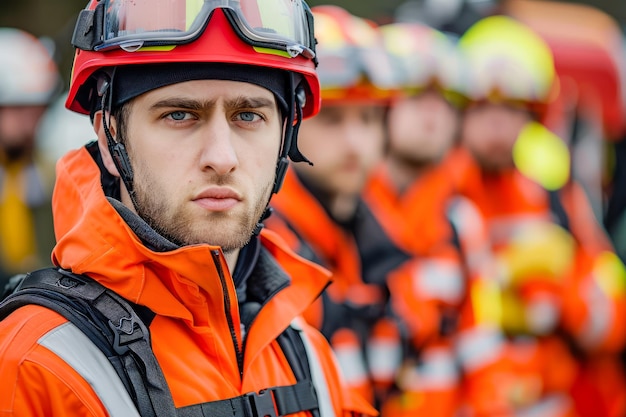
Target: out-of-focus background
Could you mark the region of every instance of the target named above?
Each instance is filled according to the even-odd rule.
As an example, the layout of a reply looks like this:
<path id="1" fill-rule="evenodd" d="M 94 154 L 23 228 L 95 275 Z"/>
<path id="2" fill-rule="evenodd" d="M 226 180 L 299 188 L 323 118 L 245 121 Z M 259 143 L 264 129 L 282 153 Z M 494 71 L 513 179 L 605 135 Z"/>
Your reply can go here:
<path id="1" fill-rule="evenodd" d="M 516 3 L 516 1 L 500 0 L 418 0 L 414 1 L 396 0 L 311 0 L 307 2 L 310 6 L 322 4 L 334 4 L 345 8 L 354 14 L 371 19 L 378 23 L 388 23 L 395 20 L 399 14 L 404 19 L 414 18 L 418 15 L 435 26 L 453 25 L 455 30 L 462 30 L 468 27 L 477 16 L 494 7 L 507 7 L 507 3 Z M 18 1 L 2 0 L 0 4 L 0 26 L 15 27 L 26 30 L 37 36 L 45 36 L 51 38 L 57 45 L 56 56 L 65 77 L 68 77 L 73 50 L 69 44 L 77 13 L 88 3 L 84 0 L 66 0 L 56 1 L 34 0 L 22 0 Z M 620 25 L 622 29 L 626 28 L 626 3 L 622 0 L 600 0 L 574 1 L 570 0 L 566 3 L 588 4 L 612 16 Z"/>

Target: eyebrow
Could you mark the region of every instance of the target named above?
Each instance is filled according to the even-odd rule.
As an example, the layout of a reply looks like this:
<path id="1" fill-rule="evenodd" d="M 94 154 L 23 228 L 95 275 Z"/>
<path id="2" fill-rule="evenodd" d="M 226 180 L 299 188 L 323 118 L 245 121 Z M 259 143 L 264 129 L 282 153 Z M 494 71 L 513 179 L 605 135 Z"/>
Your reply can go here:
<path id="1" fill-rule="evenodd" d="M 150 106 L 150 110 L 156 110 L 164 108 L 179 108 L 198 111 L 208 109 L 216 105 L 217 100 L 210 100 L 202 101 L 194 99 L 189 99 L 177 97 L 173 97 L 160 100 Z M 267 107 L 268 108 L 274 108 L 277 106 L 276 101 L 263 97 L 238 96 L 230 99 L 226 99 L 225 103 L 225 107 L 229 109 L 248 108 L 254 109 Z"/>

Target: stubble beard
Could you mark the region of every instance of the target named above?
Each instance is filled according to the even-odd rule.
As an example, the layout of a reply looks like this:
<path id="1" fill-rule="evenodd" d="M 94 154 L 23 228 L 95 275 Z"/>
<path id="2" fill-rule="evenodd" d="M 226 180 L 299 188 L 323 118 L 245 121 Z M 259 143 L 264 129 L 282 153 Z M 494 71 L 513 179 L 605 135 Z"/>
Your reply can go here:
<path id="1" fill-rule="evenodd" d="M 225 254 L 242 248 L 249 242 L 256 227 L 267 206 L 271 192 L 272 184 L 267 184 L 260 193 L 253 209 L 245 212 L 236 219 L 231 213 L 223 212 L 206 212 L 204 216 L 199 217 L 181 206 L 174 206 L 164 197 L 168 194 L 160 190 L 159 186 L 149 179 L 147 175 L 136 172 L 135 186 L 135 208 L 139 216 L 160 235 L 178 246 L 184 246 L 198 244 L 207 244 L 220 247 Z"/>

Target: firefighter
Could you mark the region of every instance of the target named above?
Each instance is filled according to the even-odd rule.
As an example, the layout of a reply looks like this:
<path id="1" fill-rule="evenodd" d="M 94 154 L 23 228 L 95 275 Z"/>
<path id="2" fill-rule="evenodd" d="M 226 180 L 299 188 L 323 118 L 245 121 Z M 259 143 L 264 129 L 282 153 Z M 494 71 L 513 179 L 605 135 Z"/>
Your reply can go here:
<path id="1" fill-rule="evenodd" d="M 388 305 L 387 277 L 392 273 L 404 269 L 411 257 L 391 241 L 360 196 L 368 176 L 384 153 L 387 108 L 395 89 L 394 69 L 384 48 L 376 25 L 337 6 L 326 5 L 313 7 L 317 40 L 322 101 L 320 113 L 301 124 L 299 146 L 313 164 L 294 165 L 287 173 L 283 192 L 271 201 L 275 213 L 267 222 L 269 228 L 278 231 L 290 241 L 299 254 L 328 268 L 333 274 L 333 281 L 316 307 L 309 310 L 306 316 L 330 341 L 349 383 L 378 404 L 392 386 L 402 352 L 400 342 L 403 333 Z"/>
<path id="2" fill-rule="evenodd" d="M 58 277 L 45 293 L 64 290 L 74 301 L 62 315 L 44 306 L 25 303 L 0 322 L 0 368 L 6 382 L 0 394 L 0 410 L 7 415 L 139 416 L 208 415 L 257 416 L 346 416 L 377 415 L 374 409 L 345 385 L 327 341 L 300 316 L 328 284 L 328 272 L 295 256 L 276 235 L 260 227 L 272 195 L 279 191 L 288 160 L 305 161 L 297 146 L 297 130 L 302 119 L 317 114 L 319 107 L 319 84 L 315 69 L 315 45 L 311 12 L 305 2 L 241 0 L 231 4 L 184 1 L 91 1 L 79 15 L 72 42 L 77 47 L 66 107 L 91 116 L 98 140 L 66 154 L 58 163 L 53 205 L 57 243 L 51 255 L 56 267 L 47 275 L 35 272 L 24 279 L 27 284 L 35 277 Z M 103 319 L 124 306 L 134 310 L 115 321 Z M 112 330 L 115 337 L 104 348 L 92 341 Z M 96 288 L 103 297 L 77 298 L 83 288 Z M 102 326 L 81 331 L 82 319 L 91 319 Z M 94 314 L 70 314 L 82 308 Z M 25 293 L 19 289 L 6 302 Z"/>
<path id="3" fill-rule="evenodd" d="M 477 22 L 461 38 L 459 43 L 468 63 L 470 104 L 465 109 L 462 130 L 462 144 L 471 157 L 460 186 L 463 193 L 476 203 L 487 220 L 490 236 L 499 264 L 502 307 L 501 325 L 512 343 L 510 357 L 519 374 L 518 383 L 501 389 L 508 390 L 511 403 L 519 412 L 534 412 L 541 409 L 549 416 L 623 415 L 624 377 L 611 366 L 616 351 L 623 347 L 626 330 L 620 318 L 624 313 L 625 304 L 624 267 L 615 254 L 608 238 L 596 220 L 583 190 L 570 176 L 570 157 L 567 144 L 541 124 L 548 105 L 558 92 L 560 84 L 555 72 L 552 52 L 543 39 L 525 25 L 507 16 L 492 16 Z"/>
<path id="4" fill-rule="evenodd" d="M 50 265 L 49 255 L 54 243 L 51 208 L 51 196 L 54 177 L 54 160 L 41 152 L 35 139 L 38 127 L 46 110 L 59 93 L 61 82 L 57 67 L 44 43 L 29 33 L 19 29 L 6 27 L 0 29 L 0 291 L 11 276 L 32 269 Z"/>
<path id="5" fill-rule="evenodd" d="M 388 119 L 389 142 L 385 158 L 371 176 L 364 193 L 365 199 L 388 232 L 415 258 L 416 268 L 410 276 L 395 276 L 390 279 L 391 303 L 407 325 L 411 341 L 410 350 L 397 377 L 399 393 L 381 408 L 383 415 L 419 415 L 454 416 L 461 410 L 471 409 L 472 415 L 510 415 L 511 411 L 492 378 L 496 375 L 512 378 L 502 360 L 505 349 L 504 340 L 497 326 L 497 312 L 489 308 L 496 284 L 486 227 L 477 207 L 457 191 L 455 177 L 458 170 L 457 146 L 461 112 L 466 100 L 464 96 L 465 75 L 462 57 L 457 48 L 455 39 L 421 23 L 393 23 L 381 27 L 386 46 L 396 67 L 402 70 L 399 80 L 400 92 L 391 103 Z M 475 346 L 481 346 L 479 354 Z"/>

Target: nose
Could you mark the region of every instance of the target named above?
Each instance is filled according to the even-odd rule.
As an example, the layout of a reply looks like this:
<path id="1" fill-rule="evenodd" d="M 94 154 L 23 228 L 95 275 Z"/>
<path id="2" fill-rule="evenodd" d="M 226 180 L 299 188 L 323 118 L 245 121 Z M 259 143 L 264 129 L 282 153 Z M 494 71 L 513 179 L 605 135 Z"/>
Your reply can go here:
<path id="1" fill-rule="evenodd" d="M 22 137 L 27 135 L 27 133 L 31 128 L 32 123 L 23 116 L 24 112 L 18 107 L 0 107 L 0 141 L 14 141 Z"/>
<path id="2" fill-rule="evenodd" d="M 357 119 L 350 123 L 346 123 L 343 128 L 342 135 L 343 140 L 345 147 L 353 151 L 358 151 L 363 145 L 363 140 L 364 136 L 367 132 L 367 127 L 359 120 Z"/>
<path id="3" fill-rule="evenodd" d="M 225 115 L 217 113 L 213 115 L 208 121 L 202 130 L 202 150 L 200 158 L 200 163 L 203 170 L 207 169 L 215 171 L 218 175 L 224 175 L 234 170 L 238 164 L 238 156 L 233 142 L 234 136 L 231 125 Z"/>

